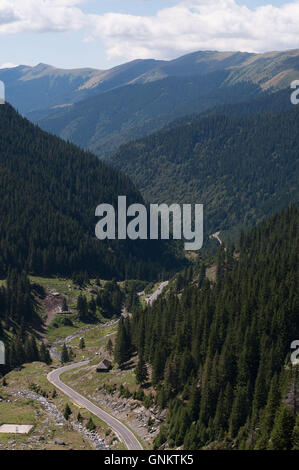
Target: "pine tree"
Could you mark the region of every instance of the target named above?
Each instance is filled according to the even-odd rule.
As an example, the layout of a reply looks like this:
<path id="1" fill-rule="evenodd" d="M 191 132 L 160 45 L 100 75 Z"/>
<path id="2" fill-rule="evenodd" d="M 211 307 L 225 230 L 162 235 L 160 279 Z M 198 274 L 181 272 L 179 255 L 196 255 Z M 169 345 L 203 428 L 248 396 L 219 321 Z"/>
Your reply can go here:
<path id="1" fill-rule="evenodd" d="M 77 310 L 79 319 L 83 322 L 86 322 L 88 318 L 88 305 L 86 297 L 84 295 L 80 294 L 77 300 Z"/>
<path id="2" fill-rule="evenodd" d="M 188 407 L 189 409 L 189 415 L 191 419 L 191 421 L 197 421 L 198 417 L 199 417 L 200 397 L 200 390 L 196 383 L 195 383 L 192 388 Z"/>
<path id="3" fill-rule="evenodd" d="M 81 337 L 79 343 L 79 347 L 81 350 L 85 349 L 85 342 L 83 337 Z"/>
<path id="4" fill-rule="evenodd" d="M 38 361 L 39 359 L 39 352 L 38 350 L 36 341 L 34 337 L 32 336 L 30 337 L 28 337 L 25 343 L 25 352 L 26 360 L 27 362 L 31 362 Z"/>
<path id="5" fill-rule="evenodd" d="M 25 361 L 26 363 L 26 356 L 24 348 L 23 343 L 21 336 L 18 336 L 15 342 L 15 346 L 16 362 L 19 364 L 23 364 Z"/>
<path id="6" fill-rule="evenodd" d="M 63 300 L 62 305 L 61 309 L 62 307 L 62 312 L 68 312 L 68 306 L 66 298 L 64 296 Z"/>
<path id="7" fill-rule="evenodd" d="M 290 450 L 292 447 L 293 434 L 295 423 L 295 419 L 289 408 L 284 405 L 282 405 L 276 416 L 273 429 L 271 435 L 271 439 L 268 448 L 272 450 Z"/>
<path id="8" fill-rule="evenodd" d="M 138 362 L 137 366 L 135 370 L 136 380 L 137 384 L 143 384 L 147 381 L 148 377 L 148 374 L 146 364 L 142 355 L 141 355 L 138 361 Z"/>
<path id="9" fill-rule="evenodd" d="M 51 364 L 52 361 L 50 355 L 48 348 L 46 347 L 44 343 L 41 343 L 39 353 L 40 361 L 46 363 L 47 365 Z"/>
<path id="10" fill-rule="evenodd" d="M 65 419 L 68 420 L 70 416 L 72 413 L 71 407 L 70 409 L 68 402 L 65 406 L 64 412 L 63 414 Z"/>
<path id="11" fill-rule="evenodd" d="M 115 361 L 116 361 L 120 368 L 122 368 L 125 362 L 127 362 L 130 356 L 131 343 L 129 338 L 128 335 L 125 323 L 123 319 L 121 319 L 118 326 L 118 331 L 115 344 L 114 351 L 114 355 Z"/>
<path id="12" fill-rule="evenodd" d="M 169 358 L 166 363 L 164 374 L 164 378 L 165 384 L 169 388 L 171 392 L 176 393 L 179 385 L 177 366 L 176 362 L 171 358 Z"/>
<path id="13" fill-rule="evenodd" d="M 65 343 L 64 343 L 62 347 L 61 357 L 61 361 L 63 364 L 69 362 L 69 355 L 68 350 Z"/>
<path id="14" fill-rule="evenodd" d="M 292 441 L 293 445 L 293 450 L 299 450 L 299 412 L 297 415 L 296 424 L 293 431 Z"/>
<path id="15" fill-rule="evenodd" d="M 72 361 L 76 356 L 72 348 L 70 346 L 68 349 L 68 353 L 69 361 Z"/>
<path id="16" fill-rule="evenodd" d="M 86 427 L 89 431 L 93 431 L 96 430 L 96 427 L 91 417 L 90 417 L 86 425 Z"/>
<path id="17" fill-rule="evenodd" d="M 110 356 L 112 355 L 113 349 L 113 345 L 111 339 L 112 338 L 109 338 L 106 346 L 106 349 Z"/>
<path id="18" fill-rule="evenodd" d="M 275 416 L 280 403 L 281 397 L 279 387 L 279 383 L 277 375 L 274 375 L 271 381 L 270 389 L 268 395 L 266 407 L 263 411 L 261 420 L 260 425 L 260 436 L 257 440 L 255 447 L 256 450 L 263 450 L 267 448 L 269 441 L 271 432 L 273 428 Z"/>
<path id="19" fill-rule="evenodd" d="M 232 437 L 236 436 L 240 427 L 244 425 L 246 421 L 247 412 L 249 404 L 249 398 L 248 387 L 240 386 L 236 389 L 235 398 L 233 402 L 231 415 L 230 418 L 230 428 L 229 430 Z"/>
<path id="20" fill-rule="evenodd" d="M 165 355 L 164 350 L 160 349 L 162 348 L 157 347 L 155 352 L 152 369 L 152 381 L 153 385 L 157 385 L 159 382 L 163 377 L 164 373 L 165 359 Z"/>

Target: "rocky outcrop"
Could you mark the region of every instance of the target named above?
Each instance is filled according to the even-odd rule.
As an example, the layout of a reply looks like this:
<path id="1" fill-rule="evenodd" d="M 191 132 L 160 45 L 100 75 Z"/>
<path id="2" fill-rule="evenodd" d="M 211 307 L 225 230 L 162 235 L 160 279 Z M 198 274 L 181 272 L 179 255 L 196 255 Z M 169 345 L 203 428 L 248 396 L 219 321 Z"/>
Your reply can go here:
<path id="1" fill-rule="evenodd" d="M 162 411 L 159 409 L 158 405 L 146 409 L 141 402 L 131 398 L 127 399 L 119 396 L 118 390 L 111 394 L 101 387 L 93 395 L 89 395 L 89 399 L 95 402 L 105 409 L 118 419 L 125 420 L 133 430 L 141 437 L 143 441 L 152 441 L 159 432 L 161 424 L 165 421 L 167 413 L 166 409 Z"/>

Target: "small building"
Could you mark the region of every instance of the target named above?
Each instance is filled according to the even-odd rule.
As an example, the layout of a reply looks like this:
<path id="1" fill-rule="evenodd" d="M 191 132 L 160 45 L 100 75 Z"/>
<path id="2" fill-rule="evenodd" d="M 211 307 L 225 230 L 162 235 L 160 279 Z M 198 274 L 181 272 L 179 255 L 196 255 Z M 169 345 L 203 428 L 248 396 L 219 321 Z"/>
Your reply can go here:
<path id="1" fill-rule="evenodd" d="M 109 360 L 105 359 L 96 367 L 96 371 L 99 372 L 109 372 L 111 370 L 112 366 L 111 362 Z"/>

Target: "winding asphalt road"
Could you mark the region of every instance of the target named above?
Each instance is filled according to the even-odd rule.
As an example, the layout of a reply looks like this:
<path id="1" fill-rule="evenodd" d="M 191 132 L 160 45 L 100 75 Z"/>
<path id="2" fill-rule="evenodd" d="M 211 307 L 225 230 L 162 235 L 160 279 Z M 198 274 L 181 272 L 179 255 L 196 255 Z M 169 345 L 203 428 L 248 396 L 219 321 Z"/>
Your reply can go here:
<path id="1" fill-rule="evenodd" d="M 147 303 L 148 305 L 152 305 L 152 304 L 159 296 L 162 292 L 163 289 L 168 285 L 169 281 L 165 281 L 161 283 L 154 293 L 146 298 Z"/>
<path id="2" fill-rule="evenodd" d="M 210 238 L 213 238 L 217 240 L 220 245 L 223 245 L 223 243 L 221 239 L 220 238 L 220 234 L 221 232 L 219 231 L 215 233 L 210 236 Z"/>
<path id="3" fill-rule="evenodd" d="M 94 404 L 83 396 L 61 381 L 60 376 L 63 372 L 71 370 L 75 368 L 87 365 L 90 361 L 84 361 L 59 368 L 49 373 L 47 376 L 48 381 L 57 388 L 72 399 L 76 403 L 82 406 L 88 410 L 111 427 L 111 428 L 119 438 L 126 446 L 128 450 L 143 450 L 142 446 L 131 430 L 118 420 Z"/>
<path id="4" fill-rule="evenodd" d="M 72 399 L 76 403 L 84 407 L 111 427 L 120 440 L 124 442 L 128 450 L 143 450 L 143 447 L 135 436 L 133 432 L 117 419 L 94 404 L 89 400 L 62 382 L 60 376 L 63 372 L 87 365 L 90 361 L 83 361 L 62 367 L 51 372 L 47 376 L 48 381 L 57 388 Z M 61 356 L 56 352 L 56 348 L 59 344 L 66 343 L 83 332 L 81 331 L 65 339 L 57 341 L 50 349 L 52 355 L 58 358 Z M 162 282 L 157 289 L 148 299 L 148 303 L 151 305 L 157 298 L 161 294 L 163 289 L 167 286 L 169 281 Z"/>

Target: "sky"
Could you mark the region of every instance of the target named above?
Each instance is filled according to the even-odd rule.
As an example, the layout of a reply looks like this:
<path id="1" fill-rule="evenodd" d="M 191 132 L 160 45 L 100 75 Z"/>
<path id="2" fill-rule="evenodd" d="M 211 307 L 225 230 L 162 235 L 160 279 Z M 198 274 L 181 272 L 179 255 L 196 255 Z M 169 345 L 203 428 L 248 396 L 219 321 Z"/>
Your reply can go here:
<path id="1" fill-rule="evenodd" d="M 42 62 L 63 68 L 73 68 L 90 67 L 101 69 L 107 69 L 130 60 L 151 58 L 169 60 L 197 50 L 208 50 L 261 52 L 299 48 L 299 0 L 108 0 L 0 0 L 0 67 L 14 66 L 19 64 L 34 65 Z"/>

